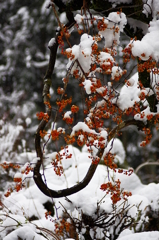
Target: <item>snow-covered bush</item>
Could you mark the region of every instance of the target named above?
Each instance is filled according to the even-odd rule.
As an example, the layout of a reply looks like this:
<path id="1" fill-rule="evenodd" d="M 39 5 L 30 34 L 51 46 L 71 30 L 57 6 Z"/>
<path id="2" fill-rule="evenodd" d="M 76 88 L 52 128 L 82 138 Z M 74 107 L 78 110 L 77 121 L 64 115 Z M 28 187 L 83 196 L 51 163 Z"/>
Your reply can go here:
<path id="1" fill-rule="evenodd" d="M 105 1 L 104 12 L 99 12 L 104 6 L 87 1 L 79 1 L 74 6 L 74 1 L 46 1 L 46 8 L 51 8 L 59 25 L 55 37 L 49 41 L 50 57 L 38 51 L 36 57 L 45 60 L 38 62 L 33 59 L 30 50 L 26 49 L 25 54 L 26 69 L 41 68 L 48 64 L 48 68 L 44 77 L 42 94 L 45 111 L 36 113 L 40 122 L 35 132 L 35 152 L 27 151 L 26 147 L 27 141 L 19 136 L 23 132 L 27 132 L 26 128 L 32 121 L 29 116 L 30 112 L 35 110 L 36 93 L 26 104 L 19 106 L 20 96 L 27 95 L 27 91 L 19 91 L 21 87 L 17 87 L 17 92 L 13 91 L 12 99 L 13 101 L 11 113 L 15 116 L 12 123 L 4 121 L 6 117 L 7 111 L 1 121 L 1 153 L 3 162 L 0 166 L 12 176 L 17 168 L 19 168 L 14 177 L 14 181 L 6 185 L 4 194 L 1 199 L 1 239 L 65 239 L 69 238 L 78 239 L 125 239 L 128 235 L 131 239 L 142 237 L 158 239 L 158 232 L 143 233 L 143 235 L 137 232 L 157 230 L 157 226 L 152 230 L 150 222 L 150 212 L 158 213 L 158 184 L 143 185 L 131 168 L 126 168 L 126 155 L 124 147 L 121 141 L 121 133 L 133 127 L 135 133 L 142 132 L 141 140 L 137 148 L 144 148 L 156 134 L 154 129 L 158 129 L 159 116 L 158 111 L 158 63 L 159 59 L 158 48 L 158 38 L 159 22 L 158 17 L 159 5 L 157 1 L 151 1 L 135 6 L 129 1 Z M 15 34 L 11 31 L 13 43 L 4 53 L 7 63 L 0 68 L 1 73 L 9 69 L 12 59 L 12 46 L 20 48 L 29 33 L 28 28 L 35 24 L 34 31 L 39 27 L 29 15 L 28 7 L 22 7 L 16 14 L 9 19 L 13 25 L 19 18 L 22 22 L 20 31 Z M 67 65 L 62 75 L 64 75 L 56 90 L 58 97 L 52 106 L 51 95 L 57 96 L 51 87 L 53 70 L 57 67 L 56 58 L 58 48 Z M 133 37 L 124 48 L 120 46 L 120 36 L 125 32 L 129 36 Z M 79 102 L 74 99 L 69 86 L 73 86 L 81 97 Z M 135 59 L 137 63 L 137 75 L 131 75 L 133 70 L 129 65 Z M 46 11 L 43 4 L 40 13 L 47 16 Z M 66 15 L 58 16 L 56 5 L 61 13 L 66 11 Z M 11 100 L 3 97 L 3 102 Z M 154 161 L 148 165 L 159 164 Z M 72 40 L 77 36 L 75 45 Z M 81 9 L 81 12 L 72 12 Z M 124 61 L 121 65 L 121 56 Z M 54 151 L 50 152 L 51 145 Z M 91 6 L 95 11 L 90 11 Z M 20 144 L 16 141 L 20 138 Z M 33 15 L 38 13 L 34 10 Z M 136 13 L 141 12 L 140 16 Z"/>

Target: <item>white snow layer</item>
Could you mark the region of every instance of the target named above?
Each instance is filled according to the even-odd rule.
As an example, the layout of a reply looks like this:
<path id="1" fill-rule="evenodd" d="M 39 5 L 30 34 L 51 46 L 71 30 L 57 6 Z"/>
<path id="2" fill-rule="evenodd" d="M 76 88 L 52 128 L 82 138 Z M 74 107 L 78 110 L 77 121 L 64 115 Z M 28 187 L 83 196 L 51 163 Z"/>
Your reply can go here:
<path id="1" fill-rule="evenodd" d="M 123 13 L 118 14 L 117 12 L 111 12 L 108 16 L 108 18 L 103 20 L 105 21 L 104 22 L 107 26 L 107 28 L 105 30 L 101 31 L 99 31 L 99 35 L 100 33 L 105 39 L 105 47 L 108 48 L 112 47 L 115 42 L 115 44 L 119 44 L 120 31 L 121 32 L 123 32 L 124 26 L 125 26 L 127 22 L 126 15 Z M 115 25 L 114 31 L 112 30 Z"/>
<path id="2" fill-rule="evenodd" d="M 121 88 L 119 98 L 118 96 L 117 103 L 121 110 L 124 110 L 134 106 L 134 103 L 140 101 L 140 99 L 138 95 L 140 91 L 138 84 L 138 73 L 137 73 L 129 79 L 129 84 L 126 84 Z"/>
<path id="3" fill-rule="evenodd" d="M 138 233 L 132 233 L 131 231 L 127 231 L 127 232 L 123 237 L 122 235 L 117 238 L 117 239 L 122 240 L 158 240 L 159 238 L 159 232 L 157 231 L 148 232 Z"/>
<path id="4" fill-rule="evenodd" d="M 79 71 L 84 70 L 85 73 L 89 72 L 92 61 L 92 55 L 91 57 L 92 49 L 91 47 L 95 41 L 94 42 L 93 37 L 85 33 L 81 36 L 80 43 L 79 45 L 75 45 L 71 48 L 69 48 L 65 51 L 72 53 L 73 59 L 69 60 L 68 64 L 67 65 L 67 69 L 69 69 L 71 67 L 71 74 L 76 69 L 76 65 L 75 60 L 78 60 L 82 69 L 78 69 L 81 70 Z M 71 66 L 72 64 L 73 62 L 74 64 L 74 66 L 72 68 Z"/>
<path id="5" fill-rule="evenodd" d="M 143 60 L 148 60 L 150 56 L 151 57 L 155 60 L 158 61 L 159 59 L 159 40 L 158 42 L 159 36 L 159 20 L 155 20 L 150 22 L 150 26 L 148 29 L 148 33 L 143 37 L 141 41 L 138 40 L 133 42 L 132 50 L 132 54 L 136 57 L 137 56 L 141 58 Z"/>
<path id="6" fill-rule="evenodd" d="M 147 206 L 151 206 L 153 210 L 158 209 L 159 193 L 159 184 L 152 183 L 148 185 L 143 185 L 135 173 L 130 176 L 121 173 L 115 172 L 109 169 L 109 174 L 107 167 L 103 165 L 99 165 L 91 181 L 88 186 L 79 192 L 68 197 L 71 202 L 69 202 L 64 198 L 54 199 L 59 216 L 63 215 L 63 209 L 61 203 L 73 217 L 77 217 L 77 209 L 85 214 L 92 215 L 95 211 L 98 203 L 104 196 L 104 200 L 101 204 L 100 208 L 107 212 L 111 212 L 112 208 L 112 205 L 109 194 L 105 196 L 105 192 L 99 189 L 102 184 L 108 181 L 108 173 L 110 181 L 120 179 L 121 183 L 121 188 L 132 192 L 132 196 L 128 198 L 127 204 L 134 207 L 129 209 L 129 213 L 134 219 L 138 217 L 138 208 L 142 211 L 143 219 L 146 212 Z M 9 226 L 16 225 L 14 218 L 19 221 L 20 221 L 23 227 L 19 226 L 19 228 L 10 227 L 13 229 L 17 229 L 6 236 L 7 230 L 4 230 L 0 233 L 4 240 L 15 239 L 17 235 L 20 237 L 25 235 L 28 230 L 30 235 L 26 235 L 26 239 L 45 239 L 41 237 L 37 238 L 37 233 L 31 224 L 26 224 L 26 218 L 33 216 L 37 216 L 40 220 L 35 221 L 36 225 L 52 230 L 54 229 L 54 223 L 44 218 L 44 214 L 46 211 L 42 204 L 46 202 L 50 199 L 40 192 L 40 191 L 31 179 L 30 179 L 28 188 L 22 190 L 18 193 L 14 192 L 11 196 L 3 200 L 4 204 L 10 211 L 10 215 L 13 219 L 3 216 L 1 209 L 1 218 L 3 218 L 3 222 L 0 227 L 0 231 L 5 226 Z M 72 157 L 61 161 L 66 173 L 60 177 L 55 174 L 52 168 L 48 167 L 45 173 L 48 186 L 52 189 L 58 190 L 73 186 L 75 184 L 83 179 L 87 172 L 92 160 L 89 157 L 91 153 L 85 152 L 81 152 L 74 147 L 68 146 L 68 151 L 72 153 Z M 152 233 L 130 234 L 131 238 L 128 239 L 157 239 L 159 233 L 157 232 Z M 117 158 L 124 158 L 125 156 L 124 151 L 121 156 L 121 144 L 117 139 L 114 143 L 115 150 L 112 149 L 116 154 Z M 127 237 L 121 235 L 119 239 L 123 240 Z M 66 153 L 65 148 L 60 154 Z M 46 161 L 50 161 L 47 157 Z M 122 201 L 117 204 L 120 205 Z M 51 155 L 47 155 L 51 158 Z"/>

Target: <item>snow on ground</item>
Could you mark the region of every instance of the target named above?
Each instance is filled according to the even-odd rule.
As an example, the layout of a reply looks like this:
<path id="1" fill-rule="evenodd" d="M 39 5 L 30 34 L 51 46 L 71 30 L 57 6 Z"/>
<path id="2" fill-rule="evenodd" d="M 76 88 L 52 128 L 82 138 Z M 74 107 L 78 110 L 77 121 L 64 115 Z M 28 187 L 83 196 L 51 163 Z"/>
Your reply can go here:
<path id="1" fill-rule="evenodd" d="M 13 232 L 5 237 L 4 236 L 4 240 L 17 240 L 17 236 L 20 238 L 18 239 L 32 240 L 30 239 L 39 240 L 43 240 L 47 239 L 42 236 L 39 236 L 41 235 L 35 233 L 35 226 L 33 231 L 32 228 L 27 226 L 23 226 L 25 227 L 21 227 L 17 229 Z"/>
<path id="2" fill-rule="evenodd" d="M 159 232 L 157 231 L 148 232 L 138 233 L 132 233 L 131 231 L 127 230 L 126 231 L 122 231 L 124 232 L 117 238 L 120 240 L 158 240 L 159 238 Z"/>
<path id="3" fill-rule="evenodd" d="M 132 192 L 132 196 L 128 198 L 128 204 L 132 206 L 129 210 L 129 214 L 136 219 L 138 215 L 138 209 L 142 210 L 143 219 L 145 216 L 147 206 L 151 206 L 153 210 L 158 209 L 159 197 L 159 184 L 152 183 L 144 186 L 134 172 L 131 176 L 122 173 L 115 172 L 109 169 L 109 173 L 107 167 L 103 165 L 99 165 L 91 181 L 88 186 L 79 192 L 67 197 L 71 202 L 66 201 L 65 198 L 53 199 L 57 209 L 58 216 L 62 215 L 63 211 L 62 204 L 73 217 L 77 217 L 77 210 L 89 215 L 91 215 L 95 212 L 98 202 L 104 197 L 105 201 L 102 202 L 100 208 L 110 213 L 112 209 L 112 204 L 109 193 L 106 197 L 104 192 L 100 189 L 101 184 L 106 183 L 109 179 L 110 181 L 120 179 L 121 183 L 121 188 Z M 46 211 L 43 204 L 48 201 L 52 201 L 51 199 L 40 192 L 40 191 L 34 183 L 32 179 L 26 184 L 29 186 L 17 193 L 16 192 L 12 193 L 10 197 L 3 199 L 4 205 L 10 210 L 9 214 L 11 218 L 3 216 L 4 212 L 0 212 L 2 216 L 3 222 L 0 227 L 0 236 L 5 240 L 15 239 L 16 235 L 23 236 L 28 228 L 30 238 L 40 239 L 44 239 L 43 237 L 39 238 L 37 236 L 37 231 L 34 225 L 28 222 L 27 219 L 33 216 L 33 215 L 40 219 L 32 222 L 38 226 L 46 228 L 53 231 L 54 227 L 54 223 L 46 220 L 45 215 Z M 84 147 L 82 153 L 77 149 L 69 145 L 69 150 L 72 154 L 72 159 L 65 159 L 63 165 L 66 173 L 60 177 L 56 175 L 51 167 L 47 167 L 46 176 L 48 186 L 53 189 L 57 190 L 73 186 L 75 184 L 83 179 L 90 165 L 91 161 L 89 154 Z M 130 237 L 129 240 L 146 239 L 152 239 L 157 240 L 159 237 L 159 232 L 136 233 L 128 232 Z M 16 227 L 12 227 L 9 229 L 17 229 L 6 236 L 7 230 L 3 229 L 4 226 L 12 226 L 17 224 L 14 219 L 20 222 L 22 226 Z M 124 234 L 119 236 L 120 240 L 128 239 Z M 118 139 L 116 146 L 120 146 Z M 123 200 L 117 204 L 119 206 Z M 48 157 L 51 158 L 51 153 Z M 115 153 L 118 153 L 117 149 Z M 50 161 L 48 158 L 46 161 Z"/>

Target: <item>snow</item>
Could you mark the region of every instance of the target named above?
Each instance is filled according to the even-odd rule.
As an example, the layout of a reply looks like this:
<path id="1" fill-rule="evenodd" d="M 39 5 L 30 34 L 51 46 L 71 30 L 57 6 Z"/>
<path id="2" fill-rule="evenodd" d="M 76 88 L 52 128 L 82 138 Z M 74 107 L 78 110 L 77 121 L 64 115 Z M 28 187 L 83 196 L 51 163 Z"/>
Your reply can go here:
<path id="1" fill-rule="evenodd" d="M 148 14 L 152 14 L 152 15 L 155 20 L 158 16 L 159 8 L 159 4 L 158 0 L 147 0 L 143 6 L 143 12 L 148 18 Z"/>
<path id="2" fill-rule="evenodd" d="M 145 124 L 147 121 L 147 115 L 151 115 L 150 114 L 154 115 L 155 114 L 150 111 L 150 107 L 148 105 L 147 108 L 146 107 L 143 111 L 142 110 L 140 114 L 136 114 L 134 117 L 135 120 L 139 120 L 144 122 Z"/>
<path id="3" fill-rule="evenodd" d="M 130 233 L 128 231 L 128 234 L 122 237 L 117 238 L 117 239 L 124 240 L 129 240 L 127 239 L 132 240 L 158 240 L 159 238 L 159 232 L 155 231 L 153 231 L 151 232 L 135 233 L 136 234 Z"/>
<path id="4" fill-rule="evenodd" d="M 116 77 L 117 77 L 117 78 L 122 76 L 123 71 L 122 70 L 120 67 L 116 66 L 114 66 L 113 68 L 112 66 L 112 70 L 111 77 L 113 81 Z"/>
<path id="5" fill-rule="evenodd" d="M 84 16 L 79 15 L 81 14 L 76 14 L 76 16 L 74 18 L 78 25 L 79 24 L 80 24 L 84 18 Z"/>
<path id="6" fill-rule="evenodd" d="M 100 186 L 109 179 L 110 181 L 120 179 L 121 183 L 121 188 L 132 192 L 132 195 L 125 204 L 130 205 L 129 214 L 133 217 L 137 219 L 138 215 L 138 210 L 142 210 L 142 218 L 145 219 L 145 215 L 148 208 L 146 207 L 151 206 L 153 210 L 158 209 L 159 193 L 159 184 L 152 183 L 147 185 L 143 185 L 135 173 L 129 176 L 123 173 L 114 172 L 113 170 L 109 169 L 109 173 L 106 166 L 102 165 L 99 165 L 91 181 L 88 186 L 79 192 L 68 197 L 69 203 L 65 198 L 55 199 L 54 200 L 59 217 L 63 214 L 63 209 L 61 203 L 73 217 L 80 218 L 80 211 L 88 215 L 92 215 L 96 212 L 97 203 L 104 197 L 105 201 L 101 201 L 100 208 L 109 213 L 112 211 L 112 203 L 110 199 L 110 195 L 105 195 L 105 192 L 100 190 Z M 9 209 L 11 218 L 7 218 L 3 215 L 3 223 L 0 228 L 0 229 L 5 226 L 10 226 L 15 224 L 15 219 L 23 225 L 12 229 L 16 229 L 6 236 L 6 230 L 1 233 L 4 240 L 16 239 L 16 235 L 25 237 L 28 239 L 45 239 L 42 237 L 40 238 L 35 227 L 32 223 L 26 223 L 26 219 L 34 215 L 40 219 L 32 222 L 39 226 L 45 227 L 48 229 L 53 230 L 54 223 L 47 220 L 43 217 L 46 211 L 42 204 L 52 200 L 47 197 L 37 188 L 32 179 L 30 179 L 28 183 L 30 188 L 25 188 L 18 193 L 14 192 L 11 196 L 3 200 L 4 205 Z M 45 171 L 45 175 L 48 186 L 53 189 L 61 189 L 72 186 L 83 179 L 86 174 L 91 162 L 90 154 L 84 146 L 82 153 L 76 148 L 68 145 L 68 148 L 61 151 L 60 154 L 64 156 L 62 164 L 66 172 L 60 177 L 56 175 L 51 167 L 47 165 L 47 169 Z M 135 233 L 128 231 L 120 235 L 118 239 L 122 240 L 127 239 L 127 235 L 129 234 L 130 239 L 153 239 L 158 240 L 159 232 Z M 111 150 L 122 163 L 125 157 L 125 153 L 122 144 L 118 138 L 113 141 L 113 146 Z M 75 131 L 85 127 L 85 130 L 90 131 L 83 123 L 79 123 L 74 130 Z M 51 161 L 48 158 L 52 159 L 57 153 L 46 155 L 47 162 Z M 65 156 L 67 156 L 67 151 L 73 155 L 68 160 Z M 109 152 L 112 143 L 111 141 L 107 147 Z M 118 207 L 120 208 L 122 200 L 118 203 Z M 29 235 L 25 236 L 25 235 L 29 230 Z M 101 135 L 106 137 L 105 133 Z M 52 219 L 56 219 L 55 215 Z M 139 224 L 142 224 L 142 220 Z"/>
<path id="7" fill-rule="evenodd" d="M 126 25 L 127 21 L 125 14 L 123 13 L 118 14 L 117 12 L 112 12 L 108 15 L 107 19 L 104 19 L 104 23 L 108 26 L 107 27 L 105 30 L 101 31 L 99 31 L 99 35 L 100 33 L 105 39 L 105 48 L 109 48 L 113 46 L 115 43 L 115 45 L 120 43 L 119 42 L 120 32 L 123 32 L 124 26 Z M 113 27 L 115 27 L 115 29 L 113 32 Z"/>
<path id="8" fill-rule="evenodd" d="M 76 63 L 72 68 L 72 62 L 73 64 L 75 60 L 78 60 L 82 69 L 78 69 L 81 71 L 82 70 L 87 73 L 88 72 L 89 72 L 93 57 L 91 55 L 92 51 L 91 47 L 94 42 L 93 37 L 85 33 L 81 36 L 80 43 L 79 45 L 75 45 L 71 48 L 66 49 L 67 52 L 71 52 L 72 59 L 69 59 L 69 61 L 67 65 L 67 69 L 69 69 L 71 67 L 71 73 L 76 69 Z"/>
<path id="9" fill-rule="evenodd" d="M 91 90 L 92 82 L 89 80 L 85 79 L 84 84 L 83 82 L 84 88 L 85 89 L 87 94 L 91 94 Z"/>
<path id="10" fill-rule="evenodd" d="M 137 73 L 129 79 L 130 86 L 126 84 L 121 88 L 119 97 L 118 97 L 116 101 L 117 101 L 117 103 L 121 110 L 124 110 L 130 108 L 128 107 L 133 107 L 135 102 L 139 102 L 140 101 L 140 97 L 139 99 L 138 95 L 140 91 L 138 84 L 138 73 Z"/>
<path id="11" fill-rule="evenodd" d="M 21 180 L 23 175 L 19 172 L 17 172 L 14 176 L 14 178 L 21 178 Z"/>
<path id="12" fill-rule="evenodd" d="M 148 60 L 151 55 L 152 55 L 153 51 L 153 47 L 151 45 L 150 46 L 148 42 L 143 40 L 141 41 L 138 40 L 133 43 L 132 52 L 133 56 L 136 56 L 134 57 L 139 56 L 142 60 L 146 60 L 144 61 Z M 145 56 L 142 56 L 143 55 Z"/>
<path id="13" fill-rule="evenodd" d="M 51 4 L 51 1 L 49 0 L 44 0 L 44 2 L 41 8 L 41 13 L 42 15 L 47 13 L 48 14 L 49 13 L 48 9 Z"/>
<path id="14" fill-rule="evenodd" d="M 148 29 L 148 33 L 143 37 L 141 41 L 138 40 L 133 42 L 132 53 L 135 57 L 137 56 L 141 58 L 143 60 L 148 60 L 150 56 L 151 57 L 155 60 L 158 61 L 159 59 L 159 41 L 158 43 L 159 35 L 159 20 L 154 20 L 150 22 L 150 26 Z"/>
<path id="15" fill-rule="evenodd" d="M 66 238 L 68 239 L 64 239 L 67 240 L 75 240 L 72 238 Z"/>
<path id="16" fill-rule="evenodd" d="M 105 64 L 106 65 L 110 65 L 110 62 L 114 62 L 114 60 L 112 56 L 108 53 L 103 52 L 101 51 L 99 55 L 99 59 L 100 65 Z"/>
<path id="17" fill-rule="evenodd" d="M 108 53 L 104 52 L 101 51 L 99 55 L 99 63 L 101 67 L 104 63 L 105 66 L 110 66 L 112 65 L 110 64 L 115 62 L 113 57 Z"/>
<path id="18" fill-rule="evenodd" d="M 70 115 L 73 113 L 70 111 L 68 111 L 66 112 L 65 113 L 63 118 L 65 119 L 70 118 L 72 117 Z"/>
<path id="19" fill-rule="evenodd" d="M 125 110 L 129 108 L 133 107 L 135 102 L 137 103 L 141 101 L 140 97 L 144 92 L 145 96 L 150 96 L 154 94 L 154 92 L 158 93 L 157 82 L 158 76 L 154 75 L 151 72 L 151 81 L 152 81 L 151 85 L 153 89 L 153 90 L 149 88 L 140 89 L 138 82 L 138 73 L 136 73 L 129 79 L 121 89 L 120 92 L 119 96 L 115 99 L 113 100 L 114 104 L 116 102 L 118 106 L 119 106 L 121 110 Z M 151 114 L 154 115 L 158 114 L 156 113 L 151 112 L 150 108 L 146 100 L 144 99 L 143 105 L 145 106 L 145 109 L 141 111 L 141 113 L 136 114 L 134 117 L 135 120 L 139 120 L 144 122 L 145 124 L 147 121 L 147 116 Z"/>
<path id="20" fill-rule="evenodd" d="M 91 133 L 96 135 L 97 134 L 95 130 L 90 129 L 84 122 L 78 122 L 73 128 L 71 134 L 71 136 L 75 135 L 75 133 L 81 130 L 84 132 Z"/>
<path id="21" fill-rule="evenodd" d="M 115 138 L 110 141 L 105 149 L 103 156 L 103 157 L 109 152 L 116 155 L 115 156 L 114 162 L 116 163 L 123 164 L 125 160 L 125 151 L 121 141 L 119 139 Z"/>
<path id="22" fill-rule="evenodd" d="M 59 18 L 61 23 L 65 24 L 67 20 L 66 13 L 64 12 L 62 13 L 61 13 Z"/>
<path id="23" fill-rule="evenodd" d="M 3 240 L 17 240 L 17 236 L 22 239 L 28 240 L 32 239 L 37 240 L 42 240 L 47 239 L 42 236 L 39 236 L 41 235 L 35 233 L 35 231 L 33 231 L 31 227 L 27 226 L 25 226 L 20 228 L 19 228 L 9 234 L 5 237 L 4 236 Z"/>
<path id="24" fill-rule="evenodd" d="M 49 48 L 53 46 L 55 43 L 55 38 L 51 38 L 51 39 L 48 44 L 48 46 Z"/>

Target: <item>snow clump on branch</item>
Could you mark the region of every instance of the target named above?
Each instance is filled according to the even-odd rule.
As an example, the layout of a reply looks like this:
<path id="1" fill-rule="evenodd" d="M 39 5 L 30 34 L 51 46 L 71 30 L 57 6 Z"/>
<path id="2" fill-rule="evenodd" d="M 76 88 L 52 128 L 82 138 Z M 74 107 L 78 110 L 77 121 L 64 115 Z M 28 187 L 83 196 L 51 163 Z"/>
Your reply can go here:
<path id="1" fill-rule="evenodd" d="M 120 31 L 121 32 L 123 32 L 124 27 L 127 23 L 127 20 L 125 14 L 121 12 L 122 13 L 115 12 L 113 12 L 109 14 L 107 19 L 104 19 L 104 23 L 108 26 L 103 31 L 99 31 L 99 35 L 100 33 L 105 39 L 105 48 L 109 48 L 112 47 L 113 43 L 119 44 Z"/>
<path id="2" fill-rule="evenodd" d="M 141 41 L 138 40 L 133 42 L 132 51 L 133 56 L 137 57 L 137 56 L 141 58 L 143 61 L 148 60 L 151 56 L 154 60 L 159 61 L 159 41 L 158 43 L 159 35 L 159 20 L 156 21 L 152 21 L 150 22 L 150 26 L 148 29 L 148 33 L 143 37 Z"/>
<path id="3" fill-rule="evenodd" d="M 75 69 L 76 71 L 77 66 L 77 62 L 74 61 L 76 60 L 78 61 L 80 65 L 80 69 L 78 68 L 81 71 L 79 72 L 83 71 L 86 73 L 88 73 L 90 69 L 91 64 L 93 59 L 92 60 L 93 56 L 91 55 L 92 53 L 92 49 L 91 47 L 95 42 L 92 36 L 89 35 L 85 33 L 81 36 L 80 43 L 79 45 L 75 45 L 71 48 L 66 49 L 67 54 L 68 53 L 71 53 L 71 58 L 69 58 L 69 61 L 67 65 L 67 69 L 71 68 L 71 73 L 72 75 Z M 73 63 L 73 67 L 72 65 Z"/>

